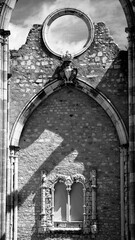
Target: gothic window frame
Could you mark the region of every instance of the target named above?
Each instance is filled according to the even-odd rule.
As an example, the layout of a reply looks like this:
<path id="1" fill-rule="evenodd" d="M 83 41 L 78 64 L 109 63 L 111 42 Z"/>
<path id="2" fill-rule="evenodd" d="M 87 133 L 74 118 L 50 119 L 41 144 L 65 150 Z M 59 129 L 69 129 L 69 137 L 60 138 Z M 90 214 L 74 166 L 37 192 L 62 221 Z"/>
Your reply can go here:
<path id="1" fill-rule="evenodd" d="M 97 189 L 96 180 L 96 172 L 97 171 L 93 170 L 90 173 L 90 177 L 87 182 L 85 177 L 81 174 L 69 175 L 61 175 L 63 174 L 52 175 L 51 177 L 47 177 L 45 171 L 41 171 L 41 212 L 40 216 L 41 216 L 39 227 L 38 229 L 40 233 L 59 231 L 81 232 L 85 234 L 89 234 L 90 232 L 94 234 L 97 233 L 97 225 L 96 202 L 96 187 Z M 67 217 L 66 221 L 55 221 L 54 216 L 54 209 L 55 203 L 54 201 L 55 187 L 58 182 L 65 184 L 66 189 L 68 198 L 69 207 L 71 207 L 70 200 L 70 192 L 72 187 L 74 183 L 78 183 L 82 184 L 83 198 L 83 220 L 81 221 L 69 221 L 69 215 Z M 65 213 L 69 214 L 70 212 Z"/>
<path id="2" fill-rule="evenodd" d="M 71 177 L 69 176 L 59 175 L 58 178 L 54 184 L 52 188 L 52 200 L 53 198 L 52 205 L 52 210 L 53 208 L 52 215 L 52 221 L 53 225 L 52 230 L 70 230 L 77 231 L 82 230 L 83 226 L 85 223 L 85 214 L 86 216 L 85 209 L 86 208 L 85 201 L 85 190 L 86 192 L 85 183 L 85 179 L 82 175 L 78 175 L 78 174 Z M 61 222 L 55 221 L 54 216 L 54 209 L 55 203 L 54 199 L 55 191 L 55 185 L 58 183 L 64 183 L 65 187 L 66 187 L 67 195 L 67 206 L 68 204 L 66 215 L 66 221 L 59 221 Z M 69 218 L 72 216 L 70 216 L 71 198 L 71 190 L 74 183 L 78 183 L 82 184 L 83 188 L 83 221 L 73 221 Z M 56 226 L 57 224 L 57 228 Z"/>

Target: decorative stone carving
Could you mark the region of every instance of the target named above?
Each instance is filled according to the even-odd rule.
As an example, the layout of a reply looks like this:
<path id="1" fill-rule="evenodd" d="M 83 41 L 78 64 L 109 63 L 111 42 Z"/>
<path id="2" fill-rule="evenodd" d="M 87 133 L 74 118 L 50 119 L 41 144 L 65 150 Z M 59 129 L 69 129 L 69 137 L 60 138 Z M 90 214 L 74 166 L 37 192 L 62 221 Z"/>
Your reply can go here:
<path id="1" fill-rule="evenodd" d="M 72 190 L 71 189 L 71 185 L 73 184 L 73 182 L 70 176 L 68 176 L 65 182 L 67 192 L 68 191 Z"/>
<path id="2" fill-rule="evenodd" d="M 98 223 L 94 222 L 93 223 L 91 226 L 91 231 L 93 234 L 97 233 L 97 224 Z"/>
<path id="3" fill-rule="evenodd" d="M 73 66 L 72 57 L 72 55 L 67 51 L 65 55 L 62 56 L 62 65 L 57 67 L 52 77 L 53 80 L 57 79 L 62 80 L 66 83 L 64 84 L 75 84 L 76 80 L 77 72 L 78 72 L 77 68 Z"/>
<path id="4" fill-rule="evenodd" d="M 80 174 L 77 174 L 73 176 L 73 181 L 82 183 L 83 185 L 85 182 L 85 177 L 84 176 Z"/>
<path id="5" fill-rule="evenodd" d="M 45 195 L 46 181 L 46 175 L 45 171 L 42 171 L 41 182 L 42 182 L 41 189 L 41 214 L 44 218 L 45 212 L 45 207 L 46 209 L 45 202 Z M 45 218 L 43 221 L 44 223 Z"/>
<path id="6" fill-rule="evenodd" d="M 43 186 L 46 182 L 46 174 L 44 170 L 42 173 L 42 184 Z"/>
<path id="7" fill-rule="evenodd" d="M 39 232 L 52 231 L 59 231 L 59 230 L 63 231 L 64 229 L 67 231 L 83 231 L 84 234 L 89 234 L 90 232 L 94 235 L 97 231 L 96 210 L 96 191 L 95 193 L 96 187 L 96 171 L 92 170 L 90 174 L 90 180 L 89 178 L 87 182 L 86 179 L 82 174 L 68 175 L 57 174 L 57 175 L 53 174 L 47 177 L 45 171 L 42 171 L 41 182 L 41 223 L 39 228 Z M 70 204 L 70 192 L 74 183 L 81 183 L 83 186 L 83 221 L 73 222 L 75 221 L 70 221 L 70 217 L 68 213 L 67 216 L 67 220 L 63 222 L 64 221 L 62 221 L 58 223 L 54 221 L 54 208 L 55 204 L 54 200 L 55 190 L 55 186 L 58 182 L 63 183 L 65 184 L 67 192 L 68 204 Z"/>
<path id="8" fill-rule="evenodd" d="M 96 180 L 96 170 L 92 170 L 90 173 L 91 186 L 92 190 L 92 218 L 91 231 L 93 234 L 97 233 L 97 219 L 95 218 L 97 218 L 96 214 L 97 216 L 96 209 L 96 204 L 97 206 L 96 199 L 96 187 L 97 189 Z"/>

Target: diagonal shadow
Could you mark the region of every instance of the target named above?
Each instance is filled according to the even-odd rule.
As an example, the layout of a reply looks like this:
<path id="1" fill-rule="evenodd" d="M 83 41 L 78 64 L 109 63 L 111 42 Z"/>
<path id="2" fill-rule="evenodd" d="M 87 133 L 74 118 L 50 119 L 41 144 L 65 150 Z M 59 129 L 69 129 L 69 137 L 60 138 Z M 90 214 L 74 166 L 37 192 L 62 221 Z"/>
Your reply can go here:
<path id="1" fill-rule="evenodd" d="M 57 93 L 50 97 L 43 103 L 45 108 L 47 108 L 52 105 L 52 106 L 59 102 L 60 106 L 66 103 L 67 97 L 69 102 L 67 106 L 70 110 L 68 113 L 61 115 L 61 119 L 58 121 L 62 124 L 59 126 L 55 125 L 55 121 L 57 122 L 59 115 L 56 111 L 54 115 L 51 115 L 47 111 L 44 113 L 41 111 L 42 105 L 38 107 L 38 113 L 34 112 L 29 120 L 33 122 L 29 126 L 29 121 L 26 123 L 25 128 L 22 134 L 20 144 L 21 149 L 20 153 L 24 151 L 30 147 L 33 143 L 37 141 L 45 130 L 52 132 L 55 134 L 60 136 L 61 140 L 53 150 L 49 156 L 44 158 L 44 153 L 42 159 L 42 163 L 38 168 L 32 175 L 25 185 L 21 188 L 18 194 L 18 205 L 19 207 L 24 203 L 26 199 L 30 194 L 34 194 L 33 202 L 35 205 L 35 213 L 35 227 L 38 221 L 40 213 L 39 204 L 41 198 L 40 193 L 40 189 L 41 181 L 40 177 L 41 173 L 41 170 L 45 170 L 48 175 L 54 171 L 54 168 L 56 172 L 58 164 L 60 170 L 60 164 L 66 157 L 68 166 L 70 166 L 72 170 L 74 166 L 74 162 L 78 164 L 82 162 L 82 157 L 86 158 L 85 159 L 83 168 L 82 170 L 82 165 L 78 165 L 79 171 L 87 176 L 87 171 L 88 167 L 86 163 L 89 161 L 92 165 L 92 167 L 97 168 L 100 162 L 94 162 L 94 158 L 99 150 L 99 145 L 102 145 L 102 151 L 105 152 L 104 149 L 109 149 L 109 145 L 97 141 L 95 144 L 92 134 L 96 125 L 96 121 L 99 121 L 101 116 L 108 118 L 107 114 L 102 112 L 100 115 L 101 108 L 96 102 L 84 94 L 84 103 L 88 103 L 91 107 L 91 112 L 88 116 L 87 120 L 84 124 L 82 128 L 80 128 L 83 121 L 82 119 L 86 114 L 85 109 L 83 104 L 82 107 L 82 112 L 79 110 L 76 110 L 81 112 L 75 117 L 75 109 L 79 109 L 82 102 L 79 100 L 80 96 L 77 90 L 69 87 L 65 87 L 64 91 L 65 91 L 62 98 L 58 98 Z M 116 97 L 124 97 L 126 96 L 121 94 L 123 90 L 123 85 L 118 82 L 115 82 L 116 86 L 114 86 L 114 82 L 110 80 L 112 72 L 112 68 L 114 69 L 118 62 L 121 56 L 117 56 L 116 58 L 110 67 L 105 73 L 101 80 L 97 86 L 97 88 L 101 90 L 117 105 L 118 102 Z M 98 117 L 93 121 L 91 117 L 95 112 L 99 111 L 99 119 Z M 77 152 L 72 161 L 68 160 L 68 156 L 75 151 Z M 105 89 L 116 89 L 118 86 L 117 95 L 114 92 L 110 93 Z M 106 131 L 106 126 L 101 126 L 99 134 Z M 74 97 L 74 102 L 71 103 L 70 97 L 74 94 L 76 96 L 76 100 Z M 66 128 L 66 122 L 70 122 L 71 126 L 69 131 L 69 126 Z M 38 117 L 38 121 L 34 124 L 34 120 L 37 113 Z M 115 79 L 119 76 L 119 68 L 116 72 Z M 64 173 L 68 173 L 69 169 L 65 167 Z M 122 117 L 126 111 L 122 109 L 121 113 Z M 33 129 L 38 129 L 38 131 L 33 134 Z M 26 141 L 26 136 L 29 137 L 30 141 Z M 29 129 L 29 133 L 28 131 L 27 134 L 25 129 Z M 62 166 L 60 171 L 63 171 L 63 166 Z M 84 144 L 85 139 L 88 141 Z M 46 119 L 50 119 L 49 123 Z M 98 132 L 96 137 L 98 140 Z M 89 148 L 91 152 L 91 157 L 90 155 Z M 123 67 L 122 62 L 121 65 L 120 67 Z M 104 89 L 104 83 L 106 86 Z M 89 122 L 88 125 L 85 123 Z M 38 152 L 36 156 L 38 157 Z M 70 133 L 68 136 L 68 132 Z M 126 122 L 126 116 L 125 119 Z"/>
<path id="2" fill-rule="evenodd" d="M 47 117 L 48 112 L 43 113 L 43 109 L 49 107 L 53 104 L 57 106 L 57 102 L 61 105 L 65 106 L 67 100 L 65 95 L 69 94 L 69 99 L 72 99 L 71 95 L 75 95 L 79 99 L 82 94 L 77 90 L 70 88 L 66 87 L 63 91 L 62 98 L 57 97 L 57 93 L 52 96 L 46 100 L 32 116 L 26 125 L 23 133 L 21 138 L 20 145 L 21 148 L 20 153 L 20 158 L 24 152 L 26 156 L 30 149 L 31 152 L 34 151 L 40 146 L 43 155 L 41 160 L 42 164 L 38 168 L 32 175 L 25 185 L 21 188 L 18 194 L 18 207 L 22 206 L 28 196 L 33 200 L 32 204 L 34 204 L 35 214 L 35 224 L 33 227 L 33 232 L 32 239 L 34 239 L 34 235 L 37 228 L 40 217 L 40 212 L 41 192 L 40 188 L 41 184 L 41 170 L 45 170 L 47 175 L 54 172 L 69 175 L 69 165 L 71 173 L 75 173 L 75 164 L 79 165 L 78 166 L 78 172 L 83 173 L 85 176 L 87 167 L 85 163 L 83 165 L 81 164 L 83 155 L 86 150 L 86 147 L 83 147 L 84 142 L 86 139 L 86 133 L 87 135 L 87 149 L 89 149 L 92 142 L 91 131 L 91 127 L 87 123 L 89 117 L 88 115 L 87 120 L 84 124 L 82 118 L 84 114 L 85 108 L 81 114 L 76 116 L 75 113 L 80 112 L 80 104 L 78 104 L 78 100 L 72 104 L 73 109 L 71 109 L 71 103 L 68 99 L 68 109 L 70 109 L 67 115 L 62 114 L 59 118 L 59 113 L 55 115 L 55 121 L 62 123 L 59 125 L 55 125 L 54 118 L 53 113 Z M 50 141 L 51 137 L 50 136 L 51 134 L 58 139 L 56 139 L 57 144 L 55 144 L 55 141 L 46 143 L 52 150 L 51 154 L 47 157 L 44 153 L 44 142 L 42 142 L 42 137 L 46 142 L 45 135 Z M 84 94 L 84 102 L 89 102 L 89 97 Z M 97 104 L 92 100 L 93 108 L 94 113 Z M 80 127 L 80 122 L 82 121 L 83 133 Z M 86 163 L 88 160 L 88 156 L 85 152 Z M 31 149 L 31 145 L 35 144 L 35 148 Z M 33 134 L 34 129 L 38 129 L 33 136 Z M 41 121 L 35 121 L 36 117 Z M 41 155 L 40 153 L 35 154 L 38 159 L 38 154 Z M 52 119 L 48 122 L 47 118 Z M 81 119 L 78 122 L 78 116 Z M 27 141 L 27 139 L 31 139 L 31 141 Z M 32 205 L 28 199 L 30 206 Z M 64 166 L 62 163 L 64 160 Z M 46 121 L 43 120 L 46 118 Z"/>
<path id="3" fill-rule="evenodd" d="M 65 157 L 75 150 L 79 153 L 75 160 L 77 162 L 82 162 L 79 156 L 80 152 L 79 145 L 83 144 L 84 138 L 81 139 L 80 142 L 76 141 L 76 143 L 71 141 L 66 134 L 68 133 L 68 128 L 66 133 L 62 130 L 66 127 L 66 121 L 71 121 L 72 134 L 73 140 L 78 140 L 75 133 L 79 134 L 79 124 L 77 126 L 75 121 L 70 119 L 74 119 L 74 111 L 70 111 L 69 115 L 61 116 L 61 121 L 63 121 L 63 129 L 60 129 L 60 127 L 55 125 L 52 118 L 51 123 L 45 124 L 42 119 L 40 109 L 39 111 L 39 117 L 38 115 L 39 120 L 37 124 L 40 125 L 36 137 L 33 137 L 32 134 L 34 127 L 37 128 L 37 126 L 33 126 L 28 133 L 31 140 L 30 142 L 25 142 L 24 136 L 25 134 L 23 131 L 20 144 L 21 149 L 25 149 L 29 147 L 32 143 L 36 141 L 45 129 L 56 133 L 62 138 L 62 142 L 40 166 L 34 173 L 26 184 L 22 188 L 19 192 L 19 206 L 25 201 L 27 194 L 24 195 L 23 192 L 27 193 L 30 194 L 30 190 L 31 188 L 31 193 L 35 193 L 40 185 L 40 180 L 35 182 L 34 179 L 38 179 L 38 177 L 43 169 L 49 174 Z M 117 93 L 118 97 L 125 98 L 125 95 L 123 90 L 123 86 L 127 89 L 127 82 L 123 85 L 123 81 L 121 82 L 115 82 L 116 86 L 114 88 L 114 81 L 109 80 L 114 77 L 119 79 L 120 71 L 127 75 L 127 51 L 120 51 L 110 66 L 107 70 L 98 84 L 96 88 L 100 90 L 109 97 L 109 98 L 117 107 L 119 104 L 115 93 L 109 91 L 107 92 L 106 88 L 111 89 L 117 88 Z M 91 135 L 93 129 L 89 128 L 88 144 L 87 148 L 92 147 L 92 139 Z M 46 98 L 45 104 L 47 108 L 48 104 L 53 105 L 56 99 L 51 97 Z M 67 95 L 74 94 L 71 87 L 66 86 Z M 121 111 L 121 108 L 119 108 L 122 114 L 123 120 L 125 117 L 125 122 L 127 122 L 125 111 L 125 109 Z M 66 96 L 59 100 L 60 104 L 66 103 Z M 75 100 L 74 105 L 77 109 L 81 106 Z M 46 112 L 46 116 L 44 113 L 44 120 L 47 117 L 51 117 Z M 35 118 L 35 111 L 30 118 Z M 112 69 L 114 70 L 115 76 L 112 76 Z M 78 116 L 78 121 L 80 121 L 80 116 Z M 27 128 L 28 123 L 26 123 L 25 128 Z M 96 103 L 93 108 L 97 107 Z M 84 110 L 81 115 L 85 114 Z M 57 112 L 54 117 L 56 119 Z M 84 126 L 84 129 L 87 128 L 87 126 Z M 74 91 L 78 91 L 75 88 Z M 75 132 L 74 129 L 78 129 Z M 81 129 L 80 134 L 82 134 Z M 119 68 L 116 67 L 119 65 Z M 50 124 L 52 125 L 50 128 Z M 87 98 L 89 97 L 84 96 Z"/>

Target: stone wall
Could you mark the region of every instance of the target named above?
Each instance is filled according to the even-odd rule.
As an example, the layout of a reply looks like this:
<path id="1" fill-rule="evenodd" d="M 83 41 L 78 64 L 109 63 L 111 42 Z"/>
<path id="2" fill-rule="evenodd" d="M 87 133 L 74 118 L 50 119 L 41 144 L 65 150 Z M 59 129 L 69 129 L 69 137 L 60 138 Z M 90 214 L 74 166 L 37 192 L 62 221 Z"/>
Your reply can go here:
<path id="1" fill-rule="evenodd" d="M 30 239 L 35 240 L 39 238 L 42 239 L 90 239 L 89 235 L 82 235 L 66 233 L 49 233 L 39 234 L 38 230 L 40 222 L 41 204 L 41 171 L 45 169 L 48 177 L 52 174 L 71 173 L 73 172 L 82 174 L 89 179 L 89 173 L 93 168 L 97 170 L 97 212 L 98 232 L 95 239 L 114 240 L 120 239 L 120 163 L 119 143 L 115 129 L 110 119 L 104 111 L 93 99 L 71 86 L 66 86 L 61 90 L 56 92 L 51 95 L 32 113 L 25 126 L 19 144 L 20 148 L 19 155 L 19 203 L 18 226 L 18 239 Z M 82 79 L 93 87 L 99 89 L 114 105 L 122 117 L 127 126 L 127 118 L 127 57 L 126 52 L 120 51 L 109 34 L 109 32 L 104 23 L 99 23 L 95 25 L 95 37 L 93 42 L 89 49 L 82 55 L 74 60 L 74 64 L 78 69 L 78 78 Z M 30 31 L 26 43 L 17 51 L 11 51 L 11 74 L 12 72 L 11 85 L 10 122 L 12 127 L 16 118 L 23 108 L 33 95 L 38 93 L 47 83 L 52 81 L 52 76 L 57 66 L 61 64 L 60 60 L 51 55 L 45 48 L 41 36 L 41 25 L 34 25 Z"/>
<path id="2" fill-rule="evenodd" d="M 94 88 L 98 88 L 100 90 L 111 100 L 114 105 L 118 110 L 124 120 L 126 125 L 128 120 L 127 117 L 127 51 L 120 51 L 118 47 L 114 42 L 112 38 L 109 34 L 109 32 L 104 23 L 98 23 L 95 27 L 95 35 L 94 40 L 92 44 L 88 50 L 78 58 L 74 60 L 74 64 L 78 69 L 78 77 L 90 83 Z M 61 61 L 53 56 L 46 50 L 42 41 L 41 32 L 41 25 L 33 25 L 33 27 L 30 31 L 28 35 L 26 43 L 17 51 L 11 51 L 11 71 L 12 75 L 11 82 L 11 92 L 10 123 L 11 129 L 16 118 L 23 108 L 33 95 L 37 93 L 50 81 L 53 74 L 57 66 L 61 65 Z"/>
<path id="3" fill-rule="evenodd" d="M 55 93 L 42 103 L 38 109 L 33 112 L 24 129 L 20 142 L 19 171 L 19 205 L 18 236 L 19 239 L 34 239 L 41 238 L 50 239 L 48 234 L 38 235 L 38 226 L 40 218 L 41 208 L 41 171 L 45 170 L 48 177 L 52 174 L 66 174 L 66 175 L 78 173 L 82 174 L 88 179 L 93 168 L 97 170 L 97 200 L 98 232 L 97 239 L 111 239 L 118 239 L 120 235 L 120 193 L 119 160 L 119 145 L 115 130 L 111 122 L 106 114 L 96 102 L 83 93 L 70 87 L 65 87 L 64 89 Z M 83 236 L 74 234 L 74 237 L 68 233 L 65 237 L 57 233 L 50 233 L 53 239 L 57 238 L 63 239 L 68 237 L 74 239 L 83 238 Z M 85 235 L 84 239 L 89 239 L 89 236 Z"/>

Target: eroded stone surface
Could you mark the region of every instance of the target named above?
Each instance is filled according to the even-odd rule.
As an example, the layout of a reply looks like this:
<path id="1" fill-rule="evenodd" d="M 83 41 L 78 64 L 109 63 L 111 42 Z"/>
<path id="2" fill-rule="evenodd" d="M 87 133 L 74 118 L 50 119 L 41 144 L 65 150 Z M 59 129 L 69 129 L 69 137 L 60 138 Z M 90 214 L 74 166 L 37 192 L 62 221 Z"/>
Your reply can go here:
<path id="1" fill-rule="evenodd" d="M 71 86 L 67 85 L 47 98 L 43 102 L 32 114 L 24 127 L 19 144 L 20 148 L 19 155 L 19 196 L 18 239 L 30 239 L 34 240 L 39 239 L 68 240 L 89 239 L 90 236 L 84 234 L 70 233 L 44 233 L 39 235 L 38 231 L 41 218 L 41 171 L 45 170 L 48 176 L 60 174 L 79 173 L 83 175 L 88 179 L 90 172 L 93 168 L 97 168 L 97 206 L 98 226 L 99 232 L 96 237 L 97 240 L 106 240 L 104 239 L 116 240 L 120 238 L 120 184 L 119 143 L 114 126 L 106 113 L 95 101 L 85 94 Z M 119 111 L 126 125 L 127 122 L 127 52 L 120 50 L 111 37 L 104 23 L 99 23 L 95 25 L 95 37 L 93 42 L 89 49 L 81 56 L 73 60 L 73 65 L 78 68 L 78 73 L 77 77 L 89 83 L 92 87 L 100 90 L 114 105 Z M 26 43 L 17 51 L 11 51 L 11 70 L 12 74 L 11 83 L 11 98 L 10 119 L 12 127 L 16 118 L 27 102 L 45 86 L 52 81 L 52 76 L 57 66 L 61 65 L 61 61 L 48 53 L 43 44 L 41 37 L 41 25 L 34 25 L 30 31 Z M 51 211 L 47 208 L 46 211 Z"/>
<path id="2" fill-rule="evenodd" d="M 127 97 L 125 97 L 127 93 L 127 54 L 123 51 L 121 52 L 118 47 L 114 42 L 112 38 L 109 34 L 109 32 L 104 23 L 99 23 L 95 25 L 95 35 L 93 43 L 87 51 L 77 59 L 74 59 L 73 64 L 78 70 L 77 77 L 84 80 L 88 83 L 95 88 L 99 88 L 113 103 L 116 107 L 118 106 L 119 110 L 126 122 L 125 108 L 127 108 Z M 51 55 L 47 51 L 44 46 L 41 37 L 41 25 L 33 25 L 33 27 L 30 31 L 27 38 L 26 44 L 21 47 L 18 51 L 11 51 L 11 71 L 12 75 L 11 82 L 11 125 L 13 124 L 17 116 L 21 110 L 34 94 L 38 93 L 48 82 L 52 81 L 51 78 L 57 66 L 61 65 L 61 61 L 55 58 Z"/>

